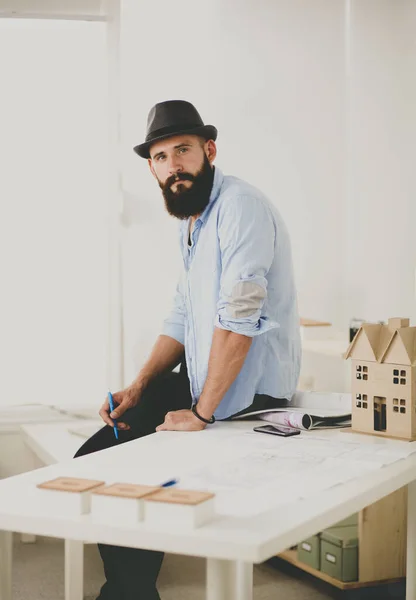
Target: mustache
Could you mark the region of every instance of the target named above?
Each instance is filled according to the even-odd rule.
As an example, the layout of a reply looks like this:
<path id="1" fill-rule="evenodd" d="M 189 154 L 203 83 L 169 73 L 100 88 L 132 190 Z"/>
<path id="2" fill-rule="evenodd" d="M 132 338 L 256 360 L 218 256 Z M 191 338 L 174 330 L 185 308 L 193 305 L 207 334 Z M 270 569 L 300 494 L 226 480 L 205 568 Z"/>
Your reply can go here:
<path id="1" fill-rule="evenodd" d="M 195 177 L 192 174 L 188 173 L 181 173 L 179 174 L 170 176 L 165 182 L 164 187 L 166 188 L 170 188 L 178 179 L 183 180 L 195 181 Z"/>

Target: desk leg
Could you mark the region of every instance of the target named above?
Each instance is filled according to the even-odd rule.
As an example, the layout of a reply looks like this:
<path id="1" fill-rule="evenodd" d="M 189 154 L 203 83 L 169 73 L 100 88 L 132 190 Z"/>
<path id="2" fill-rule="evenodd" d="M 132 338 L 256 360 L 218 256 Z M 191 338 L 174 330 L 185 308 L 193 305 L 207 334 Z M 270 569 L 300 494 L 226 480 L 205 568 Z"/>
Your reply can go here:
<path id="1" fill-rule="evenodd" d="M 83 600 L 83 577 L 84 571 L 83 567 L 84 559 L 84 545 L 82 541 L 80 541 L 65 539 L 65 600 Z"/>
<path id="2" fill-rule="evenodd" d="M 408 491 L 407 526 L 407 548 L 406 571 L 406 600 L 416 600 L 416 480 L 407 485 Z"/>
<path id="3" fill-rule="evenodd" d="M 206 596 L 207 600 L 252 600 L 253 596 L 253 564 L 240 561 L 235 561 L 212 559 L 207 559 L 207 581 L 206 579 L 207 592 Z"/>
<path id="4" fill-rule="evenodd" d="M 12 532 L 4 531 L 0 531 L 0 600 L 12 600 Z"/>

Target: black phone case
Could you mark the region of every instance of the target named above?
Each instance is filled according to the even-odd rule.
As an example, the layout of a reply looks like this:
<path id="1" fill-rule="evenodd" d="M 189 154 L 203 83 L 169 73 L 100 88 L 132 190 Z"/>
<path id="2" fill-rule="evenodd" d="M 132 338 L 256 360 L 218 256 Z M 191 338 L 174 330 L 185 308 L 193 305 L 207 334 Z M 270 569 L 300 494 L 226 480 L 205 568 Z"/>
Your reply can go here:
<path id="1" fill-rule="evenodd" d="M 300 434 L 300 430 L 295 430 L 288 432 L 284 432 L 280 430 L 277 429 L 273 431 L 271 430 L 262 429 L 260 425 L 260 427 L 256 427 L 255 426 L 254 431 L 267 434 L 276 435 L 280 437 L 291 437 L 291 436 Z"/>

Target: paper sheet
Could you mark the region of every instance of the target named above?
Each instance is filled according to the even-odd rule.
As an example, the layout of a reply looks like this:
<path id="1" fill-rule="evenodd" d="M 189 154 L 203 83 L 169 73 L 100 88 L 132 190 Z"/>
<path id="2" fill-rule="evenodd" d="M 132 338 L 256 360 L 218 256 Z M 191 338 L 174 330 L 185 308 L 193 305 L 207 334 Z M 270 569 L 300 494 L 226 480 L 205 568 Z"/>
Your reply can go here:
<path id="1" fill-rule="evenodd" d="M 223 514 L 247 516 L 257 514 L 267 509 L 310 496 L 321 491 L 364 475 L 408 456 L 416 451 L 416 443 L 414 448 L 405 444 L 390 448 L 384 445 L 316 439 L 311 439 L 308 435 L 291 438 L 278 438 L 249 431 L 239 433 L 239 441 L 234 435 L 229 444 L 245 449 L 240 456 L 227 459 L 214 457 L 210 465 L 192 470 L 181 477 L 180 488 L 208 490 L 217 494 L 216 510 Z M 227 444 L 223 439 L 221 457 L 227 457 Z"/>

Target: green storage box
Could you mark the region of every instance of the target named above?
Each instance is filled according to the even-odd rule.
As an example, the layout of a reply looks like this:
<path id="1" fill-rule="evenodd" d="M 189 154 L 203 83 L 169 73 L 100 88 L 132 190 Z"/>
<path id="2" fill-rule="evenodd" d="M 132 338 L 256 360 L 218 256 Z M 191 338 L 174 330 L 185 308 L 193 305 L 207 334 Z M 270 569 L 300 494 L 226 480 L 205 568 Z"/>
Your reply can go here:
<path id="1" fill-rule="evenodd" d="M 358 526 L 334 527 L 321 532 L 320 570 L 325 573 L 341 581 L 346 582 L 358 580 Z"/>
<path id="2" fill-rule="evenodd" d="M 353 514 L 347 518 L 333 525 L 331 528 L 350 526 L 354 525 L 358 526 L 358 513 Z"/>
<path id="3" fill-rule="evenodd" d="M 319 533 L 299 543 L 297 547 L 297 554 L 298 560 L 318 570 L 319 570 L 320 566 L 320 542 Z"/>

